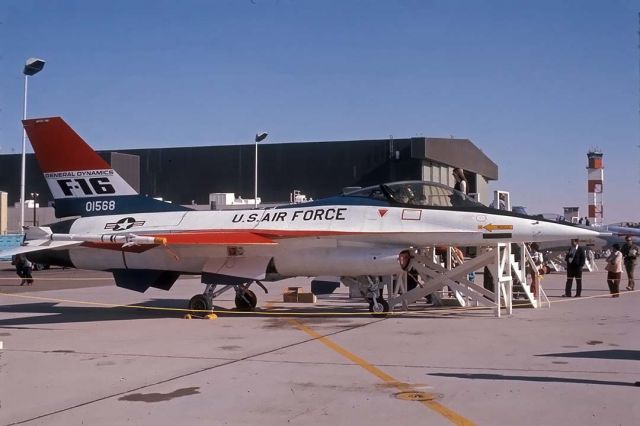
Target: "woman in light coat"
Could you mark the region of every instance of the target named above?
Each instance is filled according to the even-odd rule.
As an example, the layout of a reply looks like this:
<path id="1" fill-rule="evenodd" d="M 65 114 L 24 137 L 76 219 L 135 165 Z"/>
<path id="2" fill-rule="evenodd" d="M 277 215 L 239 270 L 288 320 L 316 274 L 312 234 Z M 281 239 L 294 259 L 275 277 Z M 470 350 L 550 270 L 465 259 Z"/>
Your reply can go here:
<path id="1" fill-rule="evenodd" d="M 607 281 L 612 297 L 619 297 L 619 285 L 622 273 L 622 263 L 623 257 L 618 244 L 614 244 L 613 247 L 612 252 L 607 258 L 607 265 L 605 269 L 608 271 L 607 277 Z"/>

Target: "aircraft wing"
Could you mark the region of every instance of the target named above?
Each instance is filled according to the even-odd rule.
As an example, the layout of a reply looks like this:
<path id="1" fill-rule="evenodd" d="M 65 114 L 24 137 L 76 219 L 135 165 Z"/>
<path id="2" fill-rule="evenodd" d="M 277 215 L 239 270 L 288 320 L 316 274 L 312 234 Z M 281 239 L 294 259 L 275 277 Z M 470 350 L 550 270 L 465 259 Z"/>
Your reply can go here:
<path id="1" fill-rule="evenodd" d="M 7 257 L 19 254 L 35 252 L 39 251 L 60 249 L 65 247 L 74 246 L 82 244 L 82 241 L 72 241 L 68 240 L 64 241 L 54 241 L 51 237 L 52 233 L 50 227 L 31 227 L 26 231 L 25 240 L 23 245 L 6 250 L 0 252 L 0 256 Z"/>
<path id="2" fill-rule="evenodd" d="M 607 225 L 606 227 L 609 232 L 614 233 L 617 235 L 637 237 L 640 237 L 640 229 L 616 225 Z"/>
<path id="3" fill-rule="evenodd" d="M 272 245 L 278 244 L 273 239 L 251 232 L 204 231 L 200 232 L 174 233 L 147 235 L 142 236 L 131 234 L 52 234 L 50 229 L 46 227 L 33 228 L 27 232 L 24 245 L 0 252 L 0 256 L 7 257 L 19 254 L 47 250 L 52 250 L 81 245 L 110 249 L 122 249 L 126 251 L 144 251 L 158 245 Z"/>
<path id="4" fill-rule="evenodd" d="M 39 251 L 60 249 L 65 247 L 74 246 L 82 244 L 82 241 L 52 241 L 48 239 L 43 239 L 41 240 L 34 240 L 28 241 L 25 245 L 2 251 L 0 251 L 0 257 L 7 257 L 19 254 Z"/>

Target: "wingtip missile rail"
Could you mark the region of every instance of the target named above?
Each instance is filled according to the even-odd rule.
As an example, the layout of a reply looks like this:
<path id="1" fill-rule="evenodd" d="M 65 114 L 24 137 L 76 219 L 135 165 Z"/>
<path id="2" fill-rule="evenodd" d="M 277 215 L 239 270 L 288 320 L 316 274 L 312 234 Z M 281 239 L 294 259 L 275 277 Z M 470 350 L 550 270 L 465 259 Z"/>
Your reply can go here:
<path id="1" fill-rule="evenodd" d="M 166 245 L 167 239 L 163 237 L 147 236 L 142 236 L 134 234 L 50 234 L 50 240 L 55 241 L 69 241 L 84 242 L 99 243 L 122 244 L 125 246 L 142 245 Z"/>

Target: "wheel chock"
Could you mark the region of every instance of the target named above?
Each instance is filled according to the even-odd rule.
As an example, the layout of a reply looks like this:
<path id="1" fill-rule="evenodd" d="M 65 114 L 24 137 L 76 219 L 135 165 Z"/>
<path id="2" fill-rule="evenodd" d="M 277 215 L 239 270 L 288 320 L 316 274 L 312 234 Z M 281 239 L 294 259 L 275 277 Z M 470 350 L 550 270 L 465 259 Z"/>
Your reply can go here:
<path id="1" fill-rule="evenodd" d="M 192 319 L 192 315 L 190 314 L 185 314 L 183 318 L 186 319 Z"/>
<path id="2" fill-rule="evenodd" d="M 218 318 L 218 317 L 215 313 L 211 313 L 204 316 L 204 319 L 213 320 Z"/>

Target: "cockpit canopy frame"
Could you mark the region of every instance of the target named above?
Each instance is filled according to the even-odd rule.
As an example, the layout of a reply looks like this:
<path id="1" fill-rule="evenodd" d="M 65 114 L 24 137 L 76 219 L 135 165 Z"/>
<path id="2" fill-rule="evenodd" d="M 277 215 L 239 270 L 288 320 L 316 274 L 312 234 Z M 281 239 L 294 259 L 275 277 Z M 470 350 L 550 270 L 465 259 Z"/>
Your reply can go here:
<path id="1" fill-rule="evenodd" d="M 355 190 L 344 194 L 344 196 L 369 198 L 375 200 L 421 208 L 425 207 L 462 208 L 476 207 L 485 208 L 485 206 L 469 197 L 465 194 L 452 188 L 435 182 L 415 181 L 403 181 L 381 184 Z"/>

